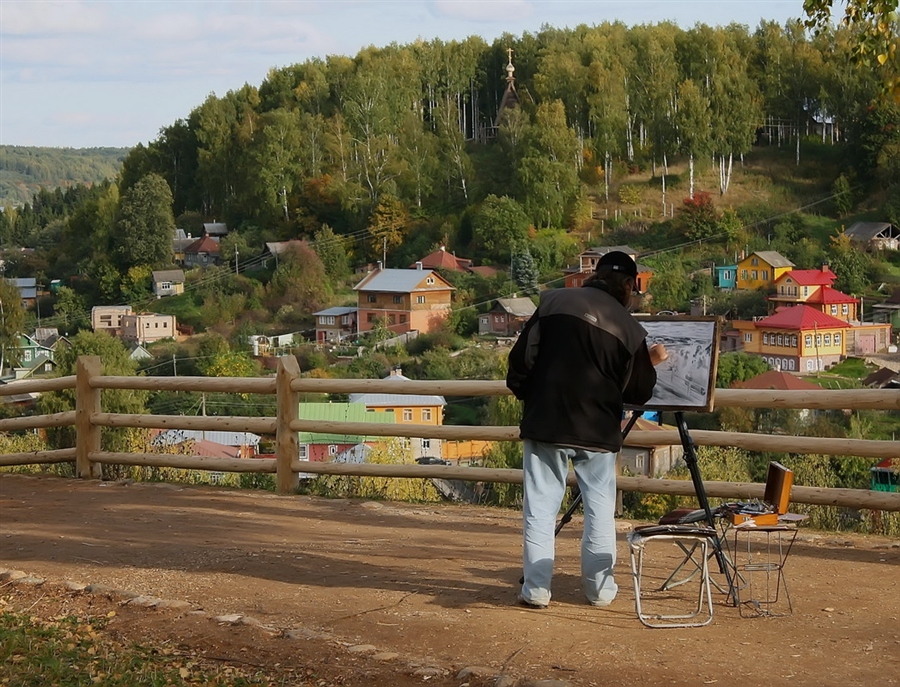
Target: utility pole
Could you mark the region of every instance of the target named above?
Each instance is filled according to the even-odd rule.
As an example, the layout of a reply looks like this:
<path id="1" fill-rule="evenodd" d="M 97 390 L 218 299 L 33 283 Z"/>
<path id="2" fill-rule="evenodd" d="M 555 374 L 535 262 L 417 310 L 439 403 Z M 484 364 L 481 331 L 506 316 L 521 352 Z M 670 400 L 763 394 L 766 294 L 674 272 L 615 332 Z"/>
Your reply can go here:
<path id="1" fill-rule="evenodd" d="M 239 257 L 239 253 L 238 248 L 236 243 L 235 246 L 235 274 L 239 274 L 239 265 L 238 261 Z"/>
<path id="2" fill-rule="evenodd" d="M 383 259 L 382 263 L 383 269 L 386 269 L 386 252 L 387 236 L 383 237 Z"/>
<path id="3" fill-rule="evenodd" d="M 176 356 L 173 352 L 172 358 L 173 368 L 173 376 L 177 376 Z"/>

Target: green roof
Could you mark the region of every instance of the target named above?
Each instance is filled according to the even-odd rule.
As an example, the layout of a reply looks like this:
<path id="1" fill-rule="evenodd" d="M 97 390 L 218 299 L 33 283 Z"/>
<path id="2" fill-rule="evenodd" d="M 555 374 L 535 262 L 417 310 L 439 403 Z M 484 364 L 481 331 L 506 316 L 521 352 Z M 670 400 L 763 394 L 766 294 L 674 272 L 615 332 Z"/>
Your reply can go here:
<path id="1" fill-rule="evenodd" d="M 299 408 L 299 418 L 303 420 L 337 422 L 366 422 L 382 424 L 393 424 L 395 420 L 394 413 L 369 411 L 362 404 L 344 403 L 300 403 Z M 320 443 L 339 444 L 357 444 L 372 440 L 370 436 L 350 435 L 310 432 L 304 431 L 298 433 L 300 444 Z"/>

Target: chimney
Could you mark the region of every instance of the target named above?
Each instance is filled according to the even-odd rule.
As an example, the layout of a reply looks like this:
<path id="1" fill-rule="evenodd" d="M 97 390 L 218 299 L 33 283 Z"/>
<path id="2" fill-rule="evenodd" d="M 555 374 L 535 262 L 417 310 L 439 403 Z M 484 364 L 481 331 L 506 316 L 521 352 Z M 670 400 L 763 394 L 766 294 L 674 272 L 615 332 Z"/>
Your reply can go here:
<path id="1" fill-rule="evenodd" d="M 446 251 L 445 246 L 441 245 L 443 246 L 440 246 L 440 251 Z"/>
<path id="2" fill-rule="evenodd" d="M 377 271 L 381 271 L 383 268 L 383 264 L 381 260 L 377 261 Z"/>
<path id="3" fill-rule="evenodd" d="M 423 270 L 423 264 L 421 261 L 417 261 L 415 264 L 416 264 L 416 269 L 419 270 Z"/>

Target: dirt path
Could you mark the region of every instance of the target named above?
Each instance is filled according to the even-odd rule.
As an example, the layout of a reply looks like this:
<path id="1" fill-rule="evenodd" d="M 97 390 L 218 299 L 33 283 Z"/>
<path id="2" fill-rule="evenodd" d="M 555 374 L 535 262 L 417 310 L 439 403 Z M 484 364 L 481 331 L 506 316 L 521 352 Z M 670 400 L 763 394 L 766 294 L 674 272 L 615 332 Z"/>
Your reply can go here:
<path id="1" fill-rule="evenodd" d="M 578 576 L 578 516 L 560 533 L 553 605 L 544 611 L 514 605 L 520 571 L 520 525 L 518 512 L 465 506 L 433 506 L 336 500 L 167 485 L 105 483 L 0 474 L 0 568 L 19 570 L 49 580 L 98 584 L 170 600 L 183 600 L 211 616 L 246 615 L 272 630 L 214 622 L 210 617 L 175 609 L 137 608 L 117 615 L 120 631 L 146 637 L 178 635 L 185 644 L 211 642 L 217 651 L 261 657 L 268 661 L 308 661 L 342 685 L 494 684 L 495 677 L 566 680 L 573 685 L 738 685 L 761 681 L 768 685 L 900 685 L 900 542 L 879 538 L 801 532 L 786 567 L 794 610 L 792 617 L 743 618 L 717 594 L 713 624 L 703 628 L 649 630 L 636 619 L 624 535 L 620 536 L 618 574 L 620 597 L 609 609 L 595 609 L 582 602 Z M 483 665 L 479 678 L 456 679 L 459 669 Z M 86 603 L 84 595 L 67 594 L 51 603 Z"/>

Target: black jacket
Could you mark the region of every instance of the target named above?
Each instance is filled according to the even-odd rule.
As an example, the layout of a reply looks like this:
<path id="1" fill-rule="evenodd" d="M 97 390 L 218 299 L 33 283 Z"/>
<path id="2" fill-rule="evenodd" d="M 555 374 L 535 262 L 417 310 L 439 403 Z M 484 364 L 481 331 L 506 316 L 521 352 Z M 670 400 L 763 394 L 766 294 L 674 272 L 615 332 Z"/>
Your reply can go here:
<path id="1" fill-rule="evenodd" d="M 580 288 L 563 288 L 543 292 L 537 310 L 528 322 L 510 353 L 507 386 L 517 398 L 524 401 L 524 412 L 520 427 L 521 437 L 545 442 L 591 449 L 618 452 L 622 446 L 621 423 L 624 404 L 641 405 L 651 398 L 656 376 L 645 340 L 646 332 L 622 304 L 602 289 L 588 285 Z"/>

